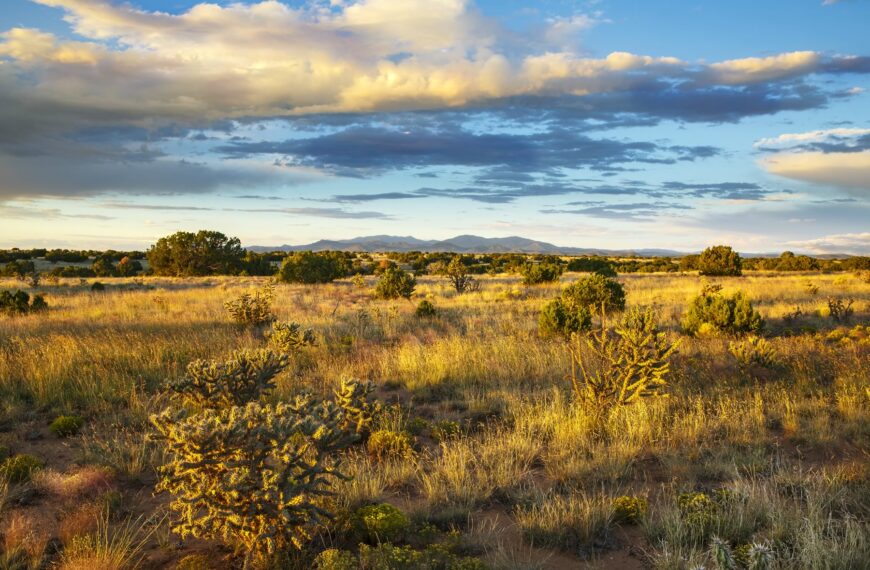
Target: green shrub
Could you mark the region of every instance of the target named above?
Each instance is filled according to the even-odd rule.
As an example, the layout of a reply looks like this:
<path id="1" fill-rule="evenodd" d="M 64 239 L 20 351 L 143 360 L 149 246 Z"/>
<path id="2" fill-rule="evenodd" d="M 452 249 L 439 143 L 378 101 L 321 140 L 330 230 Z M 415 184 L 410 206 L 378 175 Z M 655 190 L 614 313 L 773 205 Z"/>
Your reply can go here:
<path id="1" fill-rule="evenodd" d="M 521 268 L 521 274 L 523 278 L 523 284 L 528 286 L 551 282 L 558 281 L 562 273 L 562 268 L 559 264 L 542 262 L 543 263 L 528 263 Z"/>
<path id="2" fill-rule="evenodd" d="M 57 436 L 63 438 L 69 437 L 75 435 L 80 431 L 84 424 L 84 418 L 77 416 L 59 416 L 50 424 L 49 428 L 52 433 Z"/>
<path id="3" fill-rule="evenodd" d="M 29 480 L 32 474 L 44 466 L 43 461 L 31 455 L 25 454 L 16 454 L 4 460 L 0 465 L 0 476 L 2 476 L 12 483 L 20 483 Z"/>
<path id="4" fill-rule="evenodd" d="M 572 362 L 571 380 L 575 396 L 592 404 L 600 410 L 607 410 L 613 407 L 632 403 L 639 398 L 661 394 L 667 388 L 670 371 L 670 358 L 676 349 L 677 343 L 670 343 L 664 333 L 659 330 L 654 313 L 648 309 L 644 310 L 635 308 L 625 313 L 620 322 L 613 330 L 604 329 L 590 338 L 583 339 L 591 350 L 590 360 L 580 348 L 580 338 L 576 337 L 571 348 Z"/>
<path id="5" fill-rule="evenodd" d="M 374 543 L 397 541 L 403 539 L 410 526 L 410 522 L 407 516 L 400 510 L 392 505 L 384 503 L 382 504 L 369 505 L 359 508 L 354 515 L 354 521 L 356 526 L 368 539 Z"/>
<path id="6" fill-rule="evenodd" d="M 462 294 L 468 292 L 473 292 L 479 290 L 479 284 L 469 272 L 468 267 L 462 260 L 462 257 L 457 255 L 452 258 L 449 264 L 444 266 L 443 273 L 453 287 L 457 294 Z"/>
<path id="7" fill-rule="evenodd" d="M 8 446 L 3 444 L 0 444 L 0 461 L 1 461 L 7 458 L 11 454 L 10 450 Z"/>
<path id="8" fill-rule="evenodd" d="M 361 568 L 377 570 L 486 570 L 487 566 L 481 561 L 475 558 L 458 556 L 441 544 L 432 545 L 423 550 L 415 550 L 409 546 L 395 546 L 389 543 L 384 543 L 376 546 L 360 545 L 359 559 Z"/>
<path id="9" fill-rule="evenodd" d="M 350 268 L 341 252 L 325 252 L 317 253 L 309 251 L 304 251 L 289 254 L 284 260 L 278 273 L 278 277 L 281 281 L 307 284 L 326 283 L 345 276 L 349 273 Z"/>
<path id="10" fill-rule="evenodd" d="M 104 284 L 98 281 L 96 281 L 91 284 L 90 290 L 93 292 L 101 292 L 105 291 L 106 288 Z"/>
<path id="11" fill-rule="evenodd" d="M 355 555 L 351 552 L 334 548 L 330 548 L 319 553 L 314 562 L 314 567 L 318 570 L 358 570 L 359 564 Z"/>
<path id="12" fill-rule="evenodd" d="M 620 496 L 613 500 L 614 517 L 614 521 L 618 523 L 637 524 L 645 515 L 648 508 L 648 504 L 645 498 L 637 496 Z"/>
<path id="13" fill-rule="evenodd" d="M 376 286 L 376 296 L 383 299 L 393 299 L 402 298 L 409 299 L 413 294 L 416 287 L 416 281 L 415 277 L 399 268 L 395 267 L 388 267 L 382 274 Z"/>
<path id="14" fill-rule="evenodd" d="M 713 333 L 723 333 L 733 335 L 737 335 L 760 332 L 764 326 L 764 321 L 758 312 L 754 310 L 751 301 L 740 290 L 730 297 L 714 290 L 710 292 L 706 291 L 691 301 L 687 311 L 682 321 L 682 325 L 687 334 L 694 335 Z"/>
<path id="15" fill-rule="evenodd" d="M 707 248 L 702 252 L 697 261 L 697 266 L 700 275 L 717 276 L 739 276 L 742 272 L 742 264 L 741 259 L 738 253 L 733 251 L 731 247 L 719 245 Z"/>
<path id="16" fill-rule="evenodd" d="M 7 291 L 0 292 L 0 314 L 5 314 L 10 316 L 17 315 L 22 315 L 46 310 L 48 306 L 42 295 L 35 295 L 32 299 L 28 293 L 17 289 L 15 293 Z"/>
<path id="17" fill-rule="evenodd" d="M 224 305 L 231 317 L 237 324 L 250 326 L 261 326 L 276 320 L 271 308 L 274 295 L 274 287 L 267 285 L 261 290 L 256 292 L 252 295 L 248 293 L 241 294 L 237 299 L 225 302 Z"/>
<path id="18" fill-rule="evenodd" d="M 587 307 L 591 312 L 600 313 L 625 310 L 625 290 L 619 282 L 598 273 L 593 274 L 583 278 L 563 289 L 560 295 L 563 301 L 569 308 L 580 307 Z"/>
<path id="19" fill-rule="evenodd" d="M 538 323 L 541 334 L 545 335 L 559 335 L 568 337 L 573 333 L 577 333 L 590 329 L 592 325 L 592 316 L 588 308 L 583 306 L 571 306 L 565 303 L 560 296 L 544 305 Z"/>
<path id="20" fill-rule="evenodd" d="M 418 305 L 415 311 L 415 315 L 420 318 L 428 318 L 436 316 L 436 310 L 434 305 L 431 301 L 427 300 L 422 300 Z"/>
<path id="21" fill-rule="evenodd" d="M 407 432 L 398 432 L 390 430 L 378 430 L 371 433 L 367 442 L 367 449 L 369 454 L 374 458 L 378 460 L 409 458 L 414 456 L 412 437 Z"/>

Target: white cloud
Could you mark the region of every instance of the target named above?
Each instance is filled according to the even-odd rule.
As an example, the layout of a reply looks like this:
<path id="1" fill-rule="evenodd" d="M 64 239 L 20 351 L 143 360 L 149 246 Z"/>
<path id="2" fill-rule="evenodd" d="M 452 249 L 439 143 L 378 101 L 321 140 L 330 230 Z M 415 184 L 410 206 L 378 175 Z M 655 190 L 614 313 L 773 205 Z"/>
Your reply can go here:
<path id="1" fill-rule="evenodd" d="M 817 184 L 841 187 L 865 196 L 870 189 L 870 149 L 861 152 L 839 153 L 805 152 L 787 152 L 764 158 L 759 161 L 761 166 L 770 173 L 787 178 Z"/>
<path id="2" fill-rule="evenodd" d="M 753 145 L 757 148 L 785 148 L 800 144 L 826 142 L 835 139 L 850 139 L 870 134 L 870 129 L 866 128 L 834 128 L 836 129 L 817 130 L 801 133 L 793 133 L 783 134 L 776 137 L 762 138 Z"/>
<path id="3" fill-rule="evenodd" d="M 850 233 L 829 235 L 813 239 L 787 242 L 786 245 L 793 248 L 817 254 L 832 253 L 845 253 L 861 255 L 867 255 L 870 251 L 870 232 L 862 232 L 858 233 Z"/>

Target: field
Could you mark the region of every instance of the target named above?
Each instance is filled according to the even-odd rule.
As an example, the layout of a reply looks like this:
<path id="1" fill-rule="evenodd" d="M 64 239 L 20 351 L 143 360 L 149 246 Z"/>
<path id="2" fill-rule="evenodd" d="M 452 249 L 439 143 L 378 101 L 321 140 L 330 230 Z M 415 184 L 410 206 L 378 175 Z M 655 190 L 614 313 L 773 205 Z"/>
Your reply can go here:
<path id="1" fill-rule="evenodd" d="M 318 552 L 331 547 L 357 553 L 361 541 L 384 554 L 387 542 L 451 562 L 427 567 L 472 568 L 472 558 L 493 569 L 578 568 L 717 568 L 718 539 L 728 543 L 737 568 L 749 567 L 769 547 L 772 568 L 867 568 L 870 556 L 870 328 L 870 284 L 851 274 L 748 272 L 742 277 L 714 279 L 728 292 L 743 290 L 767 322 L 765 334 L 774 352 L 767 359 L 740 362 L 729 349 L 732 337 L 682 335 L 679 320 L 703 283 L 696 274 L 621 275 L 628 306 L 652 306 L 669 338 L 680 343 L 673 359 L 667 397 L 644 398 L 603 415 L 575 400 L 570 383 L 571 357 L 566 341 L 539 335 L 537 318 L 543 304 L 581 274 L 566 273 L 559 284 L 526 287 L 510 275 L 480 277 L 480 291 L 457 295 L 442 277 L 420 277 L 413 301 L 373 299 L 374 277 L 313 286 L 276 284 L 273 309 L 278 318 L 312 328 L 316 338 L 279 377 L 271 401 L 288 400 L 302 391 L 327 396 L 347 377 L 373 380 L 383 407 L 372 429 L 404 435 L 411 447 L 380 455 L 357 445 L 341 457 L 348 480 L 335 483 L 336 496 L 326 499 L 335 517 L 281 567 L 310 568 Z M 0 454 L 31 454 L 45 465 L 21 482 L 0 483 L 0 568 L 39 568 L 48 561 L 66 569 L 157 568 L 224 568 L 241 565 L 241 558 L 220 543 L 179 539 L 168 530 L 167 493 L 153 493 L 164 456 L 160 443 L 149 439 L 149 417 L 169 405 L 164 383 L 182 376 L 189 361 L 224 357 L 235 349 L 263 346 L 263 333 L 231 322 L 223 303 L 264 286 L 268 278 L 222 277 L 177 279 L 151 277 L 135 279 L 102 279 L 104 292 L 72 279 L 35 288 L 46 295 L 49 311 L 0 321 Z M 391 503 L 405 515 L 375 537 L 351 531 L 360 506 Z M 78 434 L 61 438 L 48 425 L 59 415 L 81 416 L 85 423 Z M 854 299 L 852 318 L 838 324 L 828 313 L 828 298 Z M 425 319 L 414 313 L 419 299 L 432 300 L 437 315 Z M 9 279 L 0 289 L 21 287 Z"/>

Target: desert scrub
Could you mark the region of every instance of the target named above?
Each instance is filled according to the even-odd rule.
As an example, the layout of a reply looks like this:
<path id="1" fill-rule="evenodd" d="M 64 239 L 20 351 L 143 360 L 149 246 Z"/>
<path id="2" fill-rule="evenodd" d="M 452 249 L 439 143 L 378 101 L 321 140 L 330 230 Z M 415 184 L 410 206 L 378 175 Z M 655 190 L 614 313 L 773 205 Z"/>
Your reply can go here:
<path id="1" fill-rule="evenodd" d="M 275 317 L 272 311 L 272 304 L 274 297 L 274 287 L 270 284 L 253 294 L 243 293 L 236 299 L 224 303 L 225 308 L 234 322 L 240 325 L 255 326 L 262 326 L 274 321 Z"/>
<path id="2" fill-rule="evenodd" d="M 369 455 L 378 461 L 393 459 L 409 459 L 414 457 L 413 442 L 411 435 L 403 431 L 399 432 L 390 430 L 378 430 L 371 433 L 366 445 Z"/>
<path id="3" fill-rule="evenodd" d="M 50 424 L 49 428 L 52 433 L 58 437 L 65 438 L 78 434 L 81 429 L 84 425 L 84 419 L 79 416 L 71 416 L 63 415 L 58 417 Z"/>
<path id="4" fill-rule="evenodd" d="M 431 429 L 432 436 L 436 441 L 441 442 L 458 438 L 461 432 L 460 426 L 457 422 L 450 420 L 440 420 L 433 425 Z"/>
<path id="5" fill-rule="evenodd" d="M 355 433 L 364 438 L 368 436 L 373 422 L 380 413 L 382 408 L 381 404 L 373 398 L 375 387 L 371 381 L 361 381 L 354 379 L 342 379 L 338 390 L 334 392 L 336 403 L 342 411 L 341 429 Z"/>
<path id="6" fill-rule="evenodd" d="M 394 299 L 401 298 L 410 299 L 415 290 L 417 282 L 414 276 L 396 267 L 391 266 L 384 271 L 376 285 L 375 293 L 378 298 L 387 299 Z"/>
<path id="7" fill-rule="evenodd" d="M 389 543 L 384 543 L 376 546 L 360 545 L 359 558 L 359 568 L 366 569 L 412 570 L 429 569 L 458 570 L 486 570 L 486 565 L 478 559 L 460 556 L 454 553 L 447 547 L 441 544 L 431 545 L 422 550 L 415 550 L 409 546 L 395 546 Z"/>
<path id="8" fill-rule="evenodd" d="M 665 334 L 658 329 L 655 314 L 650 310 L 633 309 L 625 314 L 614 330 L 604 329 L 588 338 L 574 337 L 571 348 L 572 366 L 570 378 L 575 395 L 578 399 L 592 404 L 596 409 L 604 411 L 620 405 L 630 404 L 640 398 L 664 394 L 670 373 L 670 359 L 677 345 L 668 341 Z M 589 360 L 579 346 L 584 341 L 594 356 Z"/>
<path id="9" fill-rule="evenodd" d="M 577 493 L 570 495 L 551 494 L 543 496 L 530 506 L 518 508 L 515 513 L 516 519 L 524 537 L 534 544 L 555 547 L 575 554 L 583 558 L 589 558 L 594 550 L 607 545 L 613 518 L 612 500 L 602 495 L 590 495 L 583 493 Z"/>
<path id="10" fill-rule="evenodd" d="M 142 551 L 154 532 L 155 528 L 146 517 L 116 521 L 110 520 L 108 511 L 104 511 L 98 520 L 97 528 L 95 532 L 75 536 L 65 545 L 57 566 L 58 570 L 80 570 L 88 568 L 103 570 L 121 570 L 138 567 L 144 557 Z"/>
<path id="11" fill-rule="evenodd" d="M 26 454 L 17 454 L 5 459 L 0 465 L 0 476 L 6 479 L 11 483 L 20 483 L 28 481 L 36 471 L 43 468 L 44 462 L 40 459 L 34 456 Z"/>
<path id="12" fill-rule="evenodd" d="M 434 317 L 437 313 L 436 309 L 434 305 L 431 301 L 425 299 L 420 301 L 415 310 L 415 315 L 419 318 L 429 318 Z"/>
<path id="13" fill-rule="evenodd" d="M 529 286 L 558 281 L 562 273 L 563 268 L 559 265 L 554 263 L 541 262 L 543 263 L 528 263 L 522 267 L 520 272 L 523 278 L 523 285 Z"/>
<path id="14" fill-rule="evenodd" d="M 368 540 L 375 544 L 383 542 L 393 542 L 403 539 L 410 527 L 410 521 L 406 515 L 396 507 L 386 503 L 370 505 L 362 507 L 355 512 L 353 517 L 354 525 Z"/>
<path id="15" fill-rule="evenodd" d="M 729 343 L 728 350 L 737 361 L 741 368 L 747 369 L 753 366 L 758 366 L 766 368 L 774 368 L 780 366 L 778 354 L 769 341 L 761 337 L 752 335 L 741 341 L 733 341 Z"/>
<path id="16" fill-rule="evenodd" d="M 686 333 L 693 336 L 700 335 L 722 333 L 732 335 L 737 335 L 760 332 L 764 327 L 764 321 L 759 313 L 753 307 L 751 302 L 743 292 L 739 291 L 730 296 L 724 295 L 719 289 L 706 290 L 692 300 L 687 311 L 682 320 L 682 326 Z"/>
<path id="17" fill-rule="evenodd" d="M 5 315 L 9 316 L 29 314 L 46 310 L 48 306 L 42 295 L 35 295 L 32 299 L 28 293 L 17 289 L 14 293 L 4 291 L 0 292 L 0 315 Z"/>
<path id="18" fill-rule="evenodd" d="M 643 497 L 631 495 L 624 495 L 614 499 L 612 504 L 615 523 L 637 524 L 646 514 L 648 507 L 647 500 Z"/>
<path id="19" fill-rule="evenodd" d="M 314 561 L 314 568 L 317 570 L 359 570 L 359 563 L 355 555 L 350 551 L 331 548 L 319 553 Z"/>

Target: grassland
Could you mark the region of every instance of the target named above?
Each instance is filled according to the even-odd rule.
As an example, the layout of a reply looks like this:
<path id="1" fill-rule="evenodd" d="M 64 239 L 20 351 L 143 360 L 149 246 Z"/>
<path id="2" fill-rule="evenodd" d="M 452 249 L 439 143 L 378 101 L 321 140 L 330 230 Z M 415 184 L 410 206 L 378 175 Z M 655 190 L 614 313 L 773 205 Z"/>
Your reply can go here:
<path id="1" fill-rule="evenodd" d="M 747 565 L 753 544 L 774 550 L 774 568 L 870 568 L 870 329 L 870 284 L 850 274 L 787 274 L 751 272 L 742 277 L 715 279 L 726 291 L 744 290 L 767 321 L 767 337 L 776 353 L 773 363 L 741 365 L 729 351 L 728 337 L 687 338 L 680 333 L 680 315 L 702 286 L 698 275 L 621 275 L 629 305 L 653 306 L 672 340 L 680 339 L 667 398 L 648 399 L 616 410 L 604 420 L 572 398 L 569 381 L 570 355 L 564 341 L 539 336 L 536 321 L 542 305 L 579 274 L 566 274 L 558 284 L 523 288 L 516 276 L 482 277 L 480 291 L 457 296 L 442 278 L 421 277 L 413 302 L 374 300 L 372 277 L 361 286 L 348 280 L 318 286 L 278 285 L 273 309 L 279 318 L 312 327 L 318 339 L 280 379 L 273 400 L 286 399 L 303 390 L 328 395 L 343 376 L 373 380 L 386 407 L 375 428 L 411 435 L 412 451 L 383 459 L 356 448 L 344 458 L 351 479 L 339 485 L 331 508 L 339 515 L 289 567 L 308 568 L 316 551 L 332 547 L 356 551 L 349 524 L 359 506 L 389 502 L 408 516 L 411 525 L 390 540 L 420 551 L 436 543 L 457 556 L 478 558 L 491 568 L 714 568 L 710 546 L 715 536 L 731 544 L 738 564 Z M 147 438 L 149 415 L 166 407 L 165 381 L 181 376 L 189 360 L 219 357 L 237 348 L 261 346 L 262 334 L 231 323 L 222 303 L 265 284 L 266 278 L 102 279 L 107 290 L 95 293 L 76 279 L 38 288 L 50 305 L 49 312 L 0 320 L 0 449 L 33 455 L 45 464 L 27 482 L 0 483 L 0 568 L 37 568 L 48 559 L 62 568 L 171 567 L 194 554 L 199 568 L 226 568 L 239 562 L 228 549 L 197 541 L 180 542 L 167 530 L 166 496 L 153 494 L 162 449 Z M 79 435 L 59 439 L 47 426 L 59 415 L 83 416 L 86 424 Z M 838 324 L 827 315 L 827 298 L 854 299 L 851 322 Z M 415 316 L 416 300 L 430 299 L 438 310 L 434 319 Z M 635 514 L 613 506 L 620 496 L 640 505 Z"/>

